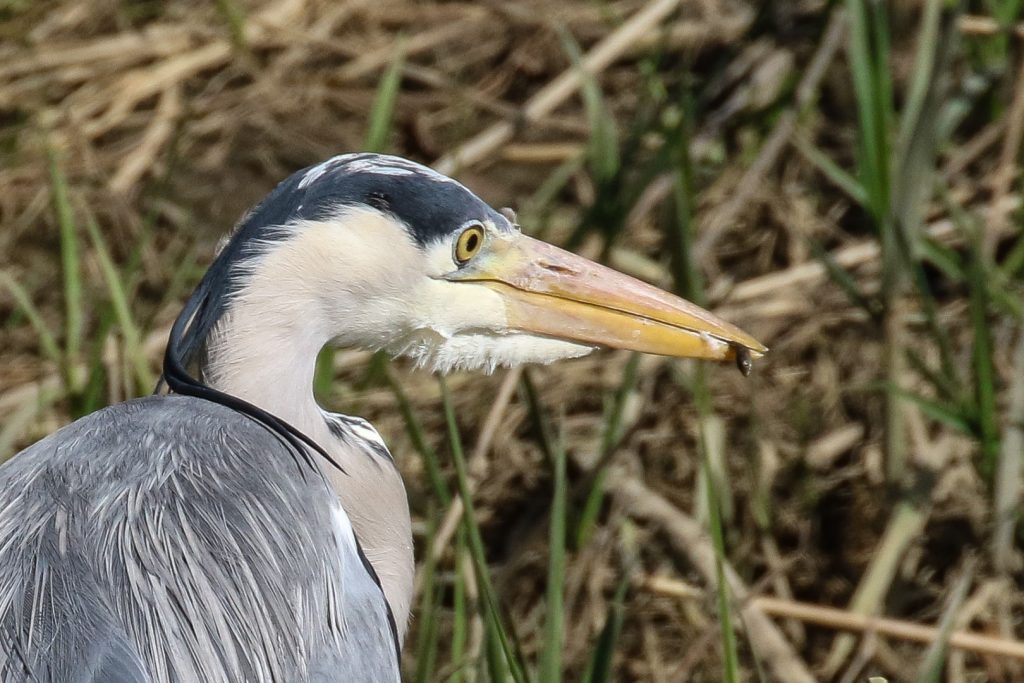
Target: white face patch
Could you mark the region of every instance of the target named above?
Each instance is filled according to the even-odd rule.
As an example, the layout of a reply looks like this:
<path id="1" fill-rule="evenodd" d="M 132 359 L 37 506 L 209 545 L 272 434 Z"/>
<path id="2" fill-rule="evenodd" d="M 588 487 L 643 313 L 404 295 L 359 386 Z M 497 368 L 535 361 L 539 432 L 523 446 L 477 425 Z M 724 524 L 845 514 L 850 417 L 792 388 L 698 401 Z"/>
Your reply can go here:
<path id="1" fill-rule="evenodd" d="M 458 268 L 453 255 L 453 236 L 422 249 L 395 219 L 370 208 L 347 208 L 331 219 L 288 225 L 289 238 L 267 243 L 267 252 L 247 265 L 251 272 L 249 284 L 234 303 L 238 324 L 248 324 L 253 330 L 247 337 L 265 344 L 267 321 L 274 320 L 273 329 L 290 330 L 289 321 L 300 311 L 301 327 L 314 335 L 311 346 L 333 339 L 338 346 L 388 350 L 391 354 L 408 356 L 421 366 L 444 372 L 456 369 L 493 371 L 496 367 L 545 362 L 584 355 L 593 349 L 588 346 L 509 329 L 504 300 L 496 290 L 482 283 L 449 281 L 443 277 Z M 483 226 L 492 237 L 496 228 L 486 220 Z M 252 312 L 251 320 L 240 315 L 245 311 Z"/>
<path id="2" fill-rule="evenodd" d="M 528 334 L 509 328 L 503 299 L 499 293 L 485 284 L 470 282 L 453 282 L 440 278 L 458 268 L 453 258 L 453 238 L 428 247 L 424 255 L 427 280 L 413 298 L 414 304 L 410 313 L 414 320 L 411 333 L 388 345 L 389 352 L 414 359 L 417 366 L 440 372 L 459 370 L 481 370 L 492 373 L 497 367 L 509 367 L 527 363 L 548 363 L 560 359 L 582 356 L 592 351 L 593 347 L 562 340 Z M 496 228 L 490 222 L 483 222 L 485 229 L 493 239 Z"/>
<path id="3" fill-rule="evenodd" d="M 528 363 L 546 364 L 558 360 L 583 356 L 592 352 L 595 348 L 571 342 L 521 333 L 512 333 L 501 335 L 482 333 L 468 333 L 445 338 L 436 338 L 423 337 L 409 341 L 406 346 L 397 349 L 397 354 L 409 357 L 420 367 L 443 373 L 459 370 L 492 372 L 499 367 L 512 367 Z"/>

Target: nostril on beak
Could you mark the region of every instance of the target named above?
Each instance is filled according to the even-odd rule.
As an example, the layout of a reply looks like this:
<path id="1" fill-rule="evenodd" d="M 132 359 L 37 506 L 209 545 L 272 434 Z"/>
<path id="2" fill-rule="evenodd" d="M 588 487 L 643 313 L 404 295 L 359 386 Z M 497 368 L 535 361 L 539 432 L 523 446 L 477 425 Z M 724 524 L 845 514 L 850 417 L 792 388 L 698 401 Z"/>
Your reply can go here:
<path id="1" fill-rule="evenodd" d="M 570 267 L 560 264 L 543 261 L 539 261 L 538 266 L 548 271 L 565 275 L 577 275 L 578 271 Z"/>

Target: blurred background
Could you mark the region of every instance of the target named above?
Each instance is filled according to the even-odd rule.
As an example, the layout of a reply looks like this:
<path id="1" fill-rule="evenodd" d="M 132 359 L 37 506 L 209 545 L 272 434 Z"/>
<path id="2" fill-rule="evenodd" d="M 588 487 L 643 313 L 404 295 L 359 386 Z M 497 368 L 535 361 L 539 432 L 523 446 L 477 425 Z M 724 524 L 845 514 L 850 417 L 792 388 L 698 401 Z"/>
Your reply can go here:
<path id="1" fill-rule="evenodd" d="M 370 149 L 402 154 L 453 174 L 494 206 L 514 206 L 524 230 L 687 296 L 749 331 L 773 349 L 745 379 L 734 368 L 607 352 L 553 366 L 447 378 L 448 412 L 439 380 L 399 362 L 347 350 L 322 355 L 316 390 L 326 408 L 369 418 L 388 441 L 409 487 L 419 562 L 415 614 L 403 661 L 407 681 L 701 681 L 1024 680 L 1021 500 L 1024 451 L 1024 277 L 1020 167 L 1024 117 L 1024 27 L 1021 0 L 664 1 L 1 0 L 0 5 L 0 461 L 81 414 L 153 390 L 169 323 L 240 215 L 289 173 L 341 152 Z"/>

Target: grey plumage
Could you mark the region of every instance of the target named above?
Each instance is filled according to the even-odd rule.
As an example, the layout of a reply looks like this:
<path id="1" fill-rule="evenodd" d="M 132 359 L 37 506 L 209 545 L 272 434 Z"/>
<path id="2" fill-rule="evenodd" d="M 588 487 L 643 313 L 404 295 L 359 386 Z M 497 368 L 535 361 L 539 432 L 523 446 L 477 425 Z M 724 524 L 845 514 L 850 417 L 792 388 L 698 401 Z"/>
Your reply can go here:
<path id="1" fill-rule="evenodd" d="M 65 427 L 20 453 L 0 471 L 0 680 L 81 682 L 260 681 L 393 681 L 399 678 L 395 645 L 380 588 L 364 568 L 347 517 L 320 471 L 303 465 L 288 453 L 289 445 L 258 422 L 224 406 L 193 397 L 167 396 L 141 399 L 104 409 Z"/>

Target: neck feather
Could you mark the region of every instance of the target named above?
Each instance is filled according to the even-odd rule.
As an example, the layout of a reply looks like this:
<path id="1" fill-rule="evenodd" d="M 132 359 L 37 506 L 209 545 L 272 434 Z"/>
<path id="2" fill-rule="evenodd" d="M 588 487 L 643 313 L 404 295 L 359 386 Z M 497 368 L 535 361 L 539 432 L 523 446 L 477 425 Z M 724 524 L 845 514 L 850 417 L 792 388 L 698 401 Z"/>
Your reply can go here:
<path id="1" fill-rule="evenodd" d="M 313 395 L 313 381 L 316 357 L 327 341 L 327 337 L 295 324 L 294 313 L 281 306 L 279 297 L 254 289 L 245 291 L 245 299 L 233 305 L 216 326 L 206 347 L 206 360 L 202 368 L 203 378 L 213 388 L 246 400 L 283 419 L 316 440 L 323 436 L 324 421 L 322 412 Z"/>
<path id="2" fill-rule="evenodd" d="M 213 388 L 248 401 L 293 425 L 322 446 L 346 470 L 343 475 L 322 461 L 321 466 L 338 495 L 366 555 L 376 571 L 393 612 L 401 637 L 404 633 L 410 608 L 414 563 L 407 498 L 401 476 L 393 464 L 333 435 L 313 394 L 313 381 L 317 354 L 334 335 L 318 293 L 323 291 L 308 267 L 308 242 L 299 234 L 285 243 L 276 245 L 255 263 L 206 341 L 202 377 Z"/>

